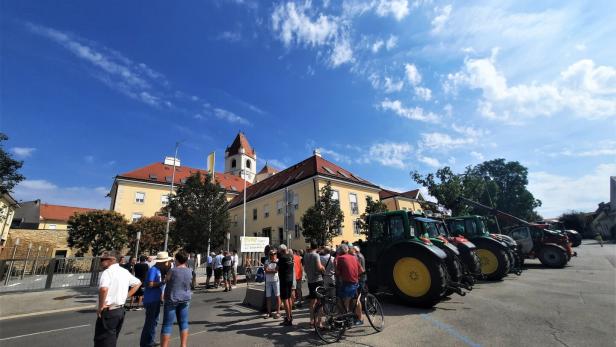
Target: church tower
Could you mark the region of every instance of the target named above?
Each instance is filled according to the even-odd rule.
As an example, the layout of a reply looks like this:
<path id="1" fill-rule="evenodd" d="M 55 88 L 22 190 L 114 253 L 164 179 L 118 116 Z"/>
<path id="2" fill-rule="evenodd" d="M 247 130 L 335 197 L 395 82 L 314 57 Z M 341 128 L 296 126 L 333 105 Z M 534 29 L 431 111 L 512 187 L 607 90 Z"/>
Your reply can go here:
<path id="1" fill-rule="evenodd" d="M 229 173 L 241 177 L 245 178 L 245 180 L 251 183 L 255 183 L 256 173 L 256 162 L 257 158 L 255 150 L 250 145 L 244 134 L 240 131 L 230 146 L 226 148 L 225 155 L 225 173 Z"/>

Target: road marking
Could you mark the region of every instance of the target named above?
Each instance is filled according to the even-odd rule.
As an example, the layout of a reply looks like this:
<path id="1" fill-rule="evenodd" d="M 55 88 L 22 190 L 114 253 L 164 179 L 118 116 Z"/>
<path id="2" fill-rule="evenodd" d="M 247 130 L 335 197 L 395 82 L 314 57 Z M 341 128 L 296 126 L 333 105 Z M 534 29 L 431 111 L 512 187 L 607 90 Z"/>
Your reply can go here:
<path id="1" fill-rule="evenodd" d="M 95 309 L 97 305 L 87 305 L 83 306 L 79 306 L 60 309 L 43 311 L 23 314 L 12 315 L 10 316 L 0 317 L 0 321 L 11 319 L 21 318 L 41 315 L 53 313 L 65 312 L 70 311 L 75 311 L 83 309 Z"/>
<path id="2" fill-rule="evenodd" d="M 429 322 L 448 333 L 452 336 L 464 342 L 469 346 L 474 347 L 482 347 L 481 345 L 473 341 L 469 338 L 463 335 L 456 330 L 451 326 L 441 322 L 437 320 L 428 314 L 421 314 L 421 317 L 425 320 Z"/>
<path id="3" fill-rule="evenodd" d="M 0 341 L 4 341 L 9 340 L 36 335 L 54 332 L 67 330 L 79 328 L 86 327 L 90 326 L 90 324 L 84 324 L 86 325 L 82 325 L 76 326 L 63 328 L 50 330 L 44 331 L 28 334 L 21 335 L 5 338 L 0 339 Z"/>

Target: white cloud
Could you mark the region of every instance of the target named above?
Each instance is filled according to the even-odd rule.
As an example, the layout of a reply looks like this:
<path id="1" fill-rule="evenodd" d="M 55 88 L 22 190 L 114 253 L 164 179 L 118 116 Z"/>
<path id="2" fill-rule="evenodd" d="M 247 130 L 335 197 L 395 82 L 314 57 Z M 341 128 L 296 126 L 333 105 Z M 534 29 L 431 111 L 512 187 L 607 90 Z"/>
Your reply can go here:
<path id="1" fill-rule="evenodd" d="M 373 53 L 378 53 L 378 52 L 385 44 L 386 43 L 382 40 L 377 40 L 372 44 L 371 49 Z"/>
<path id="2" fill-rule="evenodd" d="M 95 159 L 93 155 L 87 155 L 83 157 L 85 162 L 90 164 L 94 163 L 94 159 Z"/>
<path id="3" fill-rule="evenodd" d="M 467 127 L 458 125 L 454 123 L 452 125 L 452 129 L 456 132 L 465 136 L 465 137 L 474 138 L 476 139 L 484 136 L 488 134 L 489 132 L 488 130 L 480 129 L 482 128 L 472 127 Z"/>
<path id="4" fill-rule="evenodd" d="M 435 12 L 437 13 L 437 16 L 435 16 L 431 23 L 432 25 L 432 32 L 434 33 L 438 33 L 442 31 L 444 26 L 449 19 L 450 15 L 451 15 L 452 7 L 451 5 L 445 5 L 447 6 L 439 7 L 435 8 Z"/>
<path id="5" fill-rule="evenodd" d="M 36 150 L 36 148 L 28 147 L 14 147 L 9 150 L 14 153 L 13 154 L 20 159 L 30 157 Z"/>
<path id="6" fill-rule="evenodd" d="M 539 213 L 545 217 L 556 217 L 568 210 L 575 210 L 591 212 L 595 210 L 600 202 L 609 201 L 609 176 L 616 174 L 616 163 L 598 165 L 594 170 L 585 175 L 571 177 L 550 173 L 543 171 L 529 173 L 529 182 L 528 189 L 532 192 L 534 196 L 542 201 L 542 206 L 538 208 Z"/>
<path id="7" fill-rule="evenodd" d="M 409 108 L 405 108 L 399 100 L 392 100 L 386 99 L 381 102 L 380 109 L 392 111 L 399 116 L 408 119 L 434 123 L 438 122 L 438 116 L 431 112 L 426 112 L 420 107 Z"/>
<path id="8" fill-rule="evenodd" d="M 376 161 L 382 165 L 397 168 L 405 168 L 405 162 L 413 151 L 413 147 L 407 143 L 402 143 L 387 142 L 383 143 L 378 143 L 371 146 L 368 152 L 368 157 L 365 158 L 366 161 Z"/>
<path id="9" fill-rule="evenodd" d="M 441 167 L 442 165 L 439 161 L 438 159 L 421 155 L 418 155 L 417 157 L 418 161 L 419 161 L 427 165 L 435 168 L 437 167 Z"/>
<path id="10" fill-rule="evenodd" d="M 350 157 L 332 150 L 324 148 L 320 148 L 320 152 L 324 157 L 327 156 L 333 160 L 335 162 L 348 164 L 352 163 L 352 161 Z"/>
<path id="11" fill-rule="evenodd" d="M 241 32 L 237 31 L 236 32 L 230 31 L 222 31 L 216 38 L 216 39 L 230 42 L 236 42 L 241 40 L 242 38 Z"/>
<path id="12" fill-rule="evenodd" d="M 387 93 L 397 92 L 401 90 L 404 86 L 404 82 L 400 81 L 394 82 L 393 79 L 389 78 L 390 77 L 385 77 L 384 80 L 384 91 Z"/>
<path id="13" fill-rule="evenodd" d="M 353 53 L 350 42 L 348 30 L 340 17 L 330 16 L 320 13 L 314 19 L 310 17 L 308 13 L 311 8 L 311 2 L 306 2 L 302 5 L 297 5 L 293 2 L 277 5 L 272 14 L 272 29 L 278 34 L 278 38 L 288 47 L 294 44 L 301 46 L 316 47 L 328 47 L 330 50 L 330 64 L 335 67 L 353 60 Z"/>
<path id="14" fill-rule="evenodd" d="M 105 197 L 108 192 L 108 188 L 102 187 L 83 187 L 79 186 L 67 187 L 60 187 L 53 183 L 46 180 L 25 180 L 16 186 L 14 190 L 14 197 L 19 200 L 26 201 L 40 199 L 44 202 L 48 203 L 81 207 L 98 208 L 104 209 L 109 207 L 109 200 Z"/>
<path id="15" fill-rule="evenodd" d="M 384 17 L 389 15 L 393 16 L 396 20 L 400 21 L 409 14 L 409 8 L 407 0 L 379 0 L 379 1 L 376 7 L 376 12 L 378 16 Z"/>
<path id="16" fill-rule="evenodd" d="M 593 142 L 593 146 L 576 147 L 573 149 L 567 148 L 560 151 L 547 153 L 551 157 L 563 156 L 574 157 L 589 157 L 616 156 L 616 140 L 607 140 L 605 141 Z"/>
<path id="17" fill-rule="evenodd" d="M 551 116 L 559 112 L 567 111 L 579 117 L 590 119 L 598 119 L 616 116 L 616 68 L 609 66 L 596 66 L 592 60 L 581 60 L 573 64 L 560 73 L 560 77 L 551 82 L 542 84 L 538 83 L 510 85 L 503 73 L 496 68 L 494 53 L 491 58 L 475 59 L 467 59 L 462 70 L 448 76 L 443 88 L 447 92 L 455 92 L 459 86 L 466 86 L 472 89 L 478 89 L 482 91 L 482 97 L 477 104 L 478 112 L 485 117 L 513 123 L 519 122 L 523 119 L 541 116 Z"/>
<path id="18" fill-rule="evenodd" d="M 432 92 L 429 88 L 423 87 L 414 87 L 415 95 L 422 100 L 427 101 L 431 100 L 432 96 Z"/>
<path id="19" fill-rule="evenodd" d="M 414 64 L 406 64 L 405 67 L 406 76 L 410 83 L 414 86 L 416 86 L 420 84 L 422 79 L 421 75 L 418 70 Z"/>
<path id="20" fill-rule="evenodd" d="M 239 116 L 232 112 L 224 109 L 219 108 L 215 108 L 213 111 L 214 114 L 217 118 L 225 120 L 231 123 L 237 123 L 247 125 L 251 124 L 248 120 L 240 116 Z"/>
<path id="21" fill-rule="evenodd" d="M 575 49 L 579 51 L 586 51 L 587 48 L 585 44 L 581 43 L 579 43 L 575 45 Z"/>
<path id="22" fill-rule="evenodd" d="M 455 148 L 474 143 L 476 142 L 476 139 L 467 137 L 453 138 L 447 134 L 436 132 L 432 132 L 428 133 L 422 133 L 421 136 L 420 147 L 435 150 L 448 149 Z"/>
<path id="23" fill-rule="evenodd" d="M 478 161 L 483 162 L 485 158 L 483 154 L 479 152 L 473 151 L 471 151 L 470 154 L 472 157 Z"/>
<path id="24" fill-rule="evenodd" d="M 386 48 L 388 51 L 396 47 L 398 42 L 398 38 L 396 36 L 392 35 L 391 35 L 386 42 Z"/>

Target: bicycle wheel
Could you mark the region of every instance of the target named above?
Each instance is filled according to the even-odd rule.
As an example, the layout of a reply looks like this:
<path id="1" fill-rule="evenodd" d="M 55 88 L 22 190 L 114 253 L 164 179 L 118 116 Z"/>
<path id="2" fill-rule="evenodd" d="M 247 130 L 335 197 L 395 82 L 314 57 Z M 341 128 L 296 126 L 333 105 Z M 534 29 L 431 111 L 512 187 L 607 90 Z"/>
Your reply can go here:
<path id="1" fill-rule="evenodd" d="M 364 312 L 368 319 L 372 327 L 378 332 L 382 331 L 384 327 L 384 317 L 382 308 L 381 304 L 374 294 L 367 293 L 364 298 L 363 308 Z"/>
<path id="2" fill-rule="evenodd" d="M 321 340 L 327 343 L 334 343 L 340 340 L 346 329 L 344 320 L 340 318 L 341 313 L 337 306 L 338 305 L 331 305 L 326 302 L 319 301 L 315 307 L 314 312 L 314 316 L 319 318 L 315 324 L 315 331 Z"/>

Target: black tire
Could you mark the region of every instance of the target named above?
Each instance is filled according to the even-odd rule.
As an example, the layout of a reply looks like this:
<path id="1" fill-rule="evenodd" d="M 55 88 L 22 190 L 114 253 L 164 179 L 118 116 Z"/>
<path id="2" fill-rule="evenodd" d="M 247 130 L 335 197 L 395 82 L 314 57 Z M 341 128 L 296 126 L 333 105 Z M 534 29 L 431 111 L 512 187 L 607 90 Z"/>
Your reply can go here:
<path id="1" fill-rule="evenodd" d="M 384 327 L 384 316 L 381 304 L 378 299 L 374 295 L 370 293 L 366 293 L 364 297 L 363 304 L 363 309 L 366 316 L 371 326 L 378 332 L 382 331 Z"/>
<path id="2" fill-rule="evenodd" d="M 581 237 L 576 237 L 571 240 L 572 244 L 572 247 L 577 247 L 581 245 L 582 241 Z"/>
<path id="3" fill-rule="evenodd" d="M 446 266 L 449 280 L 452 282 L 460 283 L 462 279 L 463 273 L 463 268 L 458 257 L 454 254 L 450 254 L 448 253 L 446 262 Z M 451 289 L 446 289 L 443 296 L 446 297 L 451 295 L 455 292 Z"/>
<path id="4" fill-rule="evenodd" d="M 480 260 L 482 274 L 489 280 L 497 281 L 505 277 L 509 273 L 510 265 L 506 250 L 497 246 L 492 243 L 486 243 L 477 247 L 477 255 L 479 256 Z M 492 264 L 495 260 L 496 264 Z"/>
<path id="5" fill-rule="evenodd" d="M 403 248 L 394 251 L 388 263 L 389 279 L 389 286 L 398 299 L 409 305 L 426 308 L 432 307 L 440 301 L 443 293 L 445 292 L 447 282 L 445 268 L 441 260 L 431 255 L 426 251 L 407 248 Z"/>
<path id="6" fill-rule="evenodd" d="M 561 249 L 557 247 L 553 246 L 546 246 L 541 248 L 538 254 L 538 257 L 542 264 L 545 266 L 553 268 L 562 268 L 566 265 L 568 260 L 567 257 L 567 253 Z"/>
<path id="7" fill-rule="evenodd" d="M 343 335 L 346 329 L 345 322 L 338 317 L 341 315 L 338 305 L 328 303 L 328 302 L 319 300 L 314 309 L 314 317 L 321 317 L 321 324 L 315 324 L 315 331 L 321 340 L 327 343 L 335 343 L 339 341 Z"/>

